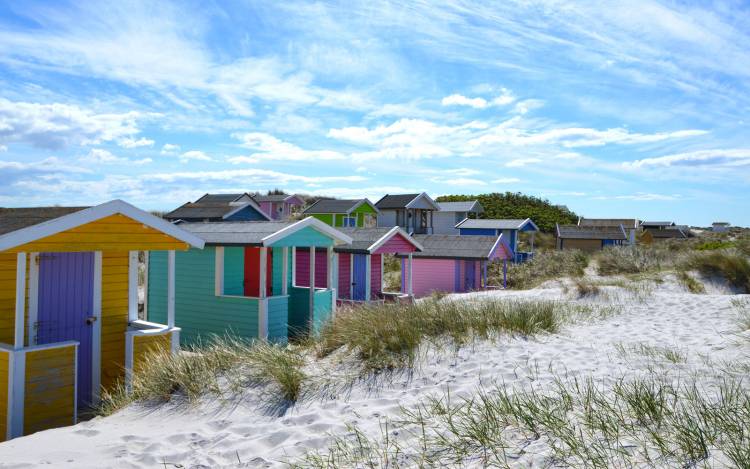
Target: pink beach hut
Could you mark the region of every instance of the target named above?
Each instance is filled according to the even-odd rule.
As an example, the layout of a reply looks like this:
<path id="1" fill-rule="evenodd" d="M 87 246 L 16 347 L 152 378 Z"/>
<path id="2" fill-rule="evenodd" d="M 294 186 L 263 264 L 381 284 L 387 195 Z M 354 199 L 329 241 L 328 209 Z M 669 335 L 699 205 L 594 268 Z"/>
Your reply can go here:
<path id="1" fill-rule="evenodd" d="M 428 296 L 434 292 L 468 292 L 488 288 L 487 267 L 489 263 L 502 261 L 504 274 L 503 287 L 506 287 L 507 261 L 513 259 L 513 253 L 503 236 L 414 235 L 415 240 L 422 246 L 422 251 L 414 253 L 410 256 L 401 255 L 401 274 L 402 290 L 418 298 Z"/>
<path id="2" fill-rule="evenodd" d="M 336 297 L 339 302 L 363 302 L 378 301 L 404 292 L 384 292 L 384 256 L 390 254 L 408 256 L 422 250 L 422 246 L 400 227 L 382 228 L 336 228 L 352 239 L 352 244 L 334 247 L 335 254 L 332 266 L 337 283 Z M 298 286 L 308 286 L 311 266 L 315 269 L 314 275 L 317 288 L 325 284 L 329 267 L 323 250 L 316 252 L 314 262 L 310 261 L 309 250 L 298 248 L 295 254 L 295 280 Z"/>

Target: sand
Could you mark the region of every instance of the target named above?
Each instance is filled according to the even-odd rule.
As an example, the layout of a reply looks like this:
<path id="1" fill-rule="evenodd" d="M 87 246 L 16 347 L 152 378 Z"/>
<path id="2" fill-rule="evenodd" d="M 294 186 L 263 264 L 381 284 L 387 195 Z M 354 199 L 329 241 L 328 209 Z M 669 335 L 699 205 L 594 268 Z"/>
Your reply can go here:
<path id="1" fill-rule="evenodd" d="M 225 467 L 284 467 L 286 462 L 313 450 L 325 450 L 333 435 L 345 433 L 350 423 L 370 434 L 379 435 L 382 419 L 398 415 L 401 406 L 413 406 L 426 396 L 443 393 L 449 388 L 453 396 L 470 395 L 480 386 L 500 381 L 512 386 L 545 386 L 558 377 L 591 377 L 602 384 L 624 375 L 644 371 L 651 361 L 647 357 L 625 356 L 617 352 L 619 344 L 626 346 L 641 344 L 675 347 L 686 354 L 688 362 L 673 364 L 677 371 L 697 373 L 711 380 L 711 363 L 748 359 L 750 342 L 738 329 L 731 300 L 741 296 L 728 294 L 719 287 L 712 287 L 706 295 L 689 294 L 675 282 L 669 281 L 634 294 L 618 287 L 603 287 L 604 293 L 597 298 L 571 300 L 600 307 L 617 303 L 602 317 L 584 317 L 563 328 L 559 333 L 527 339 L 502 336 L 491 340 L 475 342 L 457 351 L 428 349 L 418 370 L 378 381 L 360 382 L 347 389 L 335 389 L 308 395 L 290 409 L 274 406 L 262 389 L 251 389 L 230 403 L 206 402 L 196 408 L 168 404 L 153 408 L 133 406 L 107 418 L 98 418 L 70 427 L 46 431 L 0 444 L 0 466 L 7 469 L 48 465 L 56 468 Z M 497 291 L 448 296 L 447 301 L 480 300 L 484 298 L 571 299 L 572 293 L 553 281 L 537 289 L 520 292 Z M 520 467 L 545 466 L 548 451 L 541 442 L 539 448 L 530 447 L 510 464 Z"/>

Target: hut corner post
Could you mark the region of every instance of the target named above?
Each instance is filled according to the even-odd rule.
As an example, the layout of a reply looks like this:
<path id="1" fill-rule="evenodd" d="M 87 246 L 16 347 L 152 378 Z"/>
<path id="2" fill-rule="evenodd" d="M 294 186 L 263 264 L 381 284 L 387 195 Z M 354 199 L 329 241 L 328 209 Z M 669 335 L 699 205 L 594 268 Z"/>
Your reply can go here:
<path id="1" fill-rule="evenodd" d="M 9 394 L 7 413 L 8 417 L 7 434 L 8 439 L 23 436 L 24 416 L 25 374 L 25 361 L 26 357 L 23 351 L 24 346 L 26 281 L 26 266 L 27 256 L 25 252 L 17 253 L 16 277 L 14 339 L 13 350 L 9 354 L 9 368 L 8 372 Z"/>
<path id="2" fill-rule="evenodd" d="M 313 329 L 314 323 L 314 308 L 315 286 L 315 268 L 316 246 L 310 246 L 309 251 L 310 252 L 309 259 L 309 327 L 309 331 L 311 335 L 315 329 Z"/>
<path id="3" fill-rule="evenodd" d="M 267 277 L 267 271 L 268 247 L 261 247 L 259 253 L 259 289 L 258 312 L 258 336 L 260 340 L 268 340 L 268 318 Z"/>
<path id="4" fill-rule="evenodd" d="M 335 283 L 338 276 L 338 265 L 337 256 L 332 245 L 327 248 L 327 287 L 331 292 L 332 303 L 331 304 L 331 313 L 332 317 L 335 316 L 336 310 L 337 289 L 336 288 Z"/>
<path id="5" fill-rule="evenodd" d="M 408 269 L 407 274 L 408 272 L 407 280 L 408 294 L 409 296 L 413 296 L 413 258 L 412 253 L 408 253 Z"/>
<path id="6" fill-rule="evenodd" d="M 503 288 L 506 289 L 507 289 L 507 260 L 505 259 L 503 259 Z"/>

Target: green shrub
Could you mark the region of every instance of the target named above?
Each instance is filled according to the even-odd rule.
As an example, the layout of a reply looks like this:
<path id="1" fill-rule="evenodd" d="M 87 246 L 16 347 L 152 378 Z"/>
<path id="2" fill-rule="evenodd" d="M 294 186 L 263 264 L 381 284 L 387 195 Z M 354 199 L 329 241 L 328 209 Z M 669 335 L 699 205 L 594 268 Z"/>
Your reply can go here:
<path id="1" fill-rule="evenodd" d="M 734 246 L 734 243 L 729 241 L 711 240 L 710 241 L 706 241 L 697 245 L 695 249 L 699 251 L 715 250 L 722 249 L 726 249 Z"/>

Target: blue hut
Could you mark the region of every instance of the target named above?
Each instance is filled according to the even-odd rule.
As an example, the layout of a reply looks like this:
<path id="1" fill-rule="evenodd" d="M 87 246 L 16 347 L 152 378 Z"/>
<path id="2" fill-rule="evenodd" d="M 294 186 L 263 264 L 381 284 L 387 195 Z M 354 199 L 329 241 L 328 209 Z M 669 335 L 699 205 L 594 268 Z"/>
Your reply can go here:
<path id="1" fill-rule="evenodd" d="M 243 338 L 258 338 L 284 342 L 291 335 L 316 331 L 335 311 L 335 289 L 336 279 L 329 275 L 325 286 L 311 289 L 295 282 L 295 248 L 304 247 L 315 253 L 317 247 L 326 249 L 327 265 L 332 265 L 334 257 L 333 249 L 335 245 L 351 243 L 351 238 L 314 218 L 309 217 L 299 222 L 254 222 L 180 223 L 179 227 L 205 241 L 205 249 L 191 249 L 176 254 L 176 275 L 174 295 L 175 321 L 182 326 L 181 344 L 193 344 L 201 338 L 230 333 Z M 149 321 L 157 322 L 163 320 L 167 313 L 167 291 L 162 280 L 167 276 L 167 257 L 164 251 L 150 254 L 147 284 L 147 315 Z M 309 267 L 310 280 L 315 278 L 315 255 L 312 255 Z M 315 284 L 307 279 L 306 285 Z"/>
<path id="2" fill-rule="evenodd" d="M 530 218 L 524 219 L 469 219 L 467 218 L 456 225 L 460 235 L 464 236 L 468 235 L 481 236 L 498 236 L 502 235 L 512 250 L 514 262 L 522 262 L 533 257 L 534 245 L 534 234 L 540 230 Z M 527 252 L 519 252 L 518 249 L 519 232 L 525 232 L 530 233 L 530 250 Z"/>

